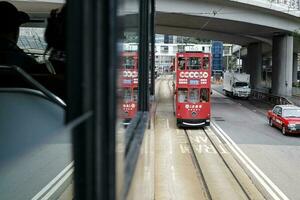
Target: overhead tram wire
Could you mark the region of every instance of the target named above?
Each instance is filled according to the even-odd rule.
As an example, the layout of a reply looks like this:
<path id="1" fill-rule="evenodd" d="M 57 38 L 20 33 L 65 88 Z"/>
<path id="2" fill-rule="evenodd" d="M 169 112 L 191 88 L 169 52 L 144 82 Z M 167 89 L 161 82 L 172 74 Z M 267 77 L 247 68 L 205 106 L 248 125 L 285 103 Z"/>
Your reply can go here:
<path id="1" fill-rule="evenodd" d="M 203 30 L 209 23 L 213 18 L 209 18 L 202 26 L 200 29 L 201 30 Z M 224 7 L 225 6 L 221 7 L 218 11 L 213 10 L 215 11 L 211 11 L 213 12 L 209 14 L 213 14 L 213 16 L 216 16 Z"/>

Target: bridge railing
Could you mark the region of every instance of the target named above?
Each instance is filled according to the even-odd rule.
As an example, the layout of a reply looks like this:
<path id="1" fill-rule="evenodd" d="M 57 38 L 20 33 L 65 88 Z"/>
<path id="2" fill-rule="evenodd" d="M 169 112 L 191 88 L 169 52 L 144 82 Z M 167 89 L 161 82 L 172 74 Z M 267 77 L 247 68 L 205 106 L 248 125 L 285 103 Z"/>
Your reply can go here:
<path id="1" fill-rule="evenodd" d="M 300 1 L 298 0 L 267 0 L 273 3 L 279 4 L 285 6 L 286 6 L 291 9 L 298 10 L 300 10 Z"/>
<path id="2" fill-rule="evenodd" d="M 281 5 L 288 8 L 288 9 L 295 10 L 300 10 L 300 1 L 298 0 L 265 0 L 263 1 L 267 1 L 271 3 Z"/>
<path id="3" fill-rule="evenodd" d="M 254 99 L 260 100 L 271 103 L 275 105 L 279 105 L 294 104 L 291 101 L 284 97 L 271 94 L 262 91 L 256 90 L 251 90 L 251 97 Z"/>

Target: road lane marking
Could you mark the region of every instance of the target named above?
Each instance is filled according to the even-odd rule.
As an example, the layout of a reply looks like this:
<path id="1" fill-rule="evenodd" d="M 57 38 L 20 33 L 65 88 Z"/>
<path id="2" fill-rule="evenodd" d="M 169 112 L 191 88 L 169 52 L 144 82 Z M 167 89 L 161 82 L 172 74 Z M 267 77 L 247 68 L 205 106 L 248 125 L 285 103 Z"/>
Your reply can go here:
<path id="1" fill-rule="evenodd" d="M 169 119 L 167 117 L 166 121 L 167 119 L 167 129 L 170 129 L 169 123 Z"/>
<path id="2" fill-rule="evenodd" d="M 261 184 L 272 197 L 277 200 L 281 200 L 281 199 L 285 200 L 289 200 L 289 199 L 272 181 L 254 164 L 245 154 L 236 144 L 215 122 L 210 123 L 214 128 L 219 136 L 226 142 L 228 146 L 239 159 L 255 177 Z"/>
<path id="3" fill-rule="evenodd" d="M 172 178 L 174 182 L 176 180 L 175 175 L 175 170 L 173 164 L 171 167 L 172 174 Z"/>
<path id="4" fill-rule="evenodd" d="M 56 177 L 52 180 L 38 193 L 30 200 L 46 200 L 57 190 L 58 190 L 61 185 L 73 174 L 74 168 L 74 161 L 72 161 L 69 165 L 64 168 Z"/>

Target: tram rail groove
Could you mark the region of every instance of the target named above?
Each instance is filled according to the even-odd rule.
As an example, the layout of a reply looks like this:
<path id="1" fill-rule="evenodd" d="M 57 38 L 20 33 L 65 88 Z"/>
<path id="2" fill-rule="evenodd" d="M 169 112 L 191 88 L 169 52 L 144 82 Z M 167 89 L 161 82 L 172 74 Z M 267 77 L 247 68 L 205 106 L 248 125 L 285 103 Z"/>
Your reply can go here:
<path id="1" fill-rule="evenodd" d="M 203 186 L 205 193 L 206 197 L 207 195 L 208 200 L 213 200 L 208 186 L 206 181 L 202 170 L 199 163 L 195 152 L 190 139 L 186 129 L 184 129 L 184 132 L 186 136 L 187 140 L 189 144 L 189 146 L 191 150 L 191 156 L 194 163 L 200 176 L 199 179 L 201 180 L 199 180 L 200 182 Z"/>
<path id="2" fill-rule="evenodd" d="M 206 193 L 210 195 L 210 199 L 223 199 L 221 198 L 229 199 L 227 198 L 234 199 L 238 198 L 250 200 L 263 200 L 267 198 L 260 191 L 252 181 L 251 179 L 240 165 L 227 149 L 225 145 L 211 129 L 206 127 L 197 130 L 195 129 L 190 130 L 184 129 L 185 134 L 191 150 L 191 155 L 196 168 L 199 172 L 200 175 L 199 178 L 203 185 Z M 197 136 L 205 136 L 204 142 L 206 140 L 205 144 L 211 146 L 214 150 L 215 154 L 215 158 L 207 157 L 208 154 L 205 155 L 197 152 L 200 145 L 197 141 Z M 232 184 L 230 190 L 225 190 L 219 184 L 215 185 L 216 179 L 218 177 L 218 173 L 224 174 L 224 176 L 220 176 L 220 182 L 224 182 L 224 184 Z M 208 166 L 213 163 L 220 166 L 214 169 L 212 169 Z M 221 196 L 217 193 L 222 193 L 228 191 L 224 197 Z M 203 149 L 199 152 L 203 152 Z"/>
<path id="3" fill-rule="evenodd" d="M 212 136 L 212 135 L 208 133 L 207 128 L 202 128 L 203 131 L 206 136 L 216 150 L 218 154 L 227 168 L 230 172 L 242 190 L 249 200 L 258 198 L 257 196 L 258 194 L 255 195 L 253 194 L 258 192 L 254 185 L 249 185 L 252 184 L 246 181 L 245 182 L 245 178 L 250 178 L 248 177 L 243 177 L 243 175 L 245 176 L 247 174 L 242 174 L 238 172 L 241 170 L 243 171 L 243 169 L 239 166 L 238 165 L 239 169 L 236 169 L 236 166 L 232 166 L 234 165 L 234 163 L 232 159 L 234 159 L 230 154 L 231 160 L 227 157 L 226 159 L 225 155 L 220 151 L 220 147 Z M 264 198 L 261 194 L 260 198 L 264 199 L 265 197 Z M 217 137 L 216 134 L 215 137 Z M 252 191 L 255 190 L 255 192 Z"/>

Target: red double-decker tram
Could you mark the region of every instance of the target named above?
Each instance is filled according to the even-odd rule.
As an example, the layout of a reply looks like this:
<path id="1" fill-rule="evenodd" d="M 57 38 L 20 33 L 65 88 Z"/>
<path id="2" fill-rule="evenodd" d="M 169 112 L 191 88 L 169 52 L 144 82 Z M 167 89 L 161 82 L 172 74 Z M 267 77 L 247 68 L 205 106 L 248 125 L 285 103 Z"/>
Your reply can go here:
<path id="1" fill-rule="evenodd" d="M 177 122 L 177 127 L 195 127 L 208 126 L 210 125 L 211 109 L 210 102 L 211 80 L 211 56 L 209 53 L 195 52 L 187 52 L 183 53 L 177 53 L 176 55 L 175 68 L 176 72 L 175 97 L 175 111 Z"/>
<path id="2" fill-rule="evenodd" d="M 124 123 L 125 125 L 129 124 L 130 120 L 136 115 L 137 110 L 138 88 L 138 53 L 136 52 L 123 52 L 122 55 L 121 85 L 123 92 L 122 114 L 122 118 L 124 119 Z"/>

